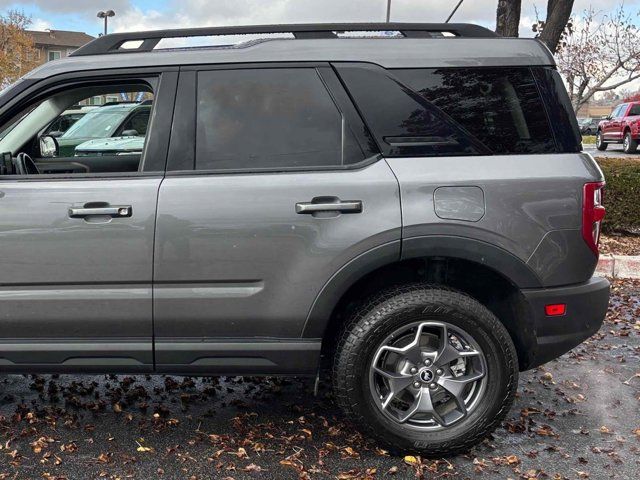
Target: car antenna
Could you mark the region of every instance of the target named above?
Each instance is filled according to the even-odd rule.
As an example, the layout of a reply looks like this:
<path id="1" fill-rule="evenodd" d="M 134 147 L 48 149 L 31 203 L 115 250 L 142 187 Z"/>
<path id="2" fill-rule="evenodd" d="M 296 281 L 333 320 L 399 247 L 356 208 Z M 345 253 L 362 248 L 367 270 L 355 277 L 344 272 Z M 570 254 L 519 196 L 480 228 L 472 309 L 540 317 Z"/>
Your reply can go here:
<path id="1" fill-rule="evenodd" d="M 451 19 L 457 11 L 463 2 L 465 0 L 459 0 L 459 1 L 451 13 L 446 20 L 445 23 L 449 23 Z"/>

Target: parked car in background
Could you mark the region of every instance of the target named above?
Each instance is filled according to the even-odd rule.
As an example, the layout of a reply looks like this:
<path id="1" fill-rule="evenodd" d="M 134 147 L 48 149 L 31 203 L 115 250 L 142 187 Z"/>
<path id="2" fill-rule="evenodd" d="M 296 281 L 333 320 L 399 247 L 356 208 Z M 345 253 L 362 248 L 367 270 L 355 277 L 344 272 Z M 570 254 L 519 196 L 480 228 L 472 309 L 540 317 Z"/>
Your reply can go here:
<path id="1" fill-rule="evenodd" d="M 128 103 L 108 104 L 98 108 L 86 114 L 57 139 L 59 147 L 58 157 L 67 157 L 75 155 L 75 150 L 77 146 L 87 141 L 112 137 L 135 136 L 145 136 L 151 110 L 151 103 L 147 101 L 140 103 Z"/>
<path id="2" fill-rule="evenodd" d="M 48 135 L 54 137 L 60 137 L 72 127 L 76 122 L 82 118 L 89 112 L 97 108 L 96 106 L 75 106 L 67 110 L 57 118 L 43 131 L 41 135 Z"/>
<path id="3" fill-rule="evenodd" d="M 637 151 L 640 140 L 640 102 L 629 102 L 617 106 L 609 117 L 599 123 L 596 135 L 596 145 L 597 149 L 602 151 L 606 150 L 609 144 L 622 144 L 625 153 L 633 153 Z"/>
<path id="4" fill-rule="evenodd" d="M 601 120 L 602 119 L 596 118 L 585 118 L 583 119 L 579 119 L 578 122 L 580 129 L 581 135 L 595 135 L 597 131 L 598 126 Z"/>
<path id="5" fill-rule="evenodd" d="M 138 155 L 142 155 L 145 142 L 145 137 L 141 136 L 129 135 L 131 136 L 125 136 L 90 140 L 79 145 L 75 150 L 75 156 L 81 157 L 88 156 Z"/>

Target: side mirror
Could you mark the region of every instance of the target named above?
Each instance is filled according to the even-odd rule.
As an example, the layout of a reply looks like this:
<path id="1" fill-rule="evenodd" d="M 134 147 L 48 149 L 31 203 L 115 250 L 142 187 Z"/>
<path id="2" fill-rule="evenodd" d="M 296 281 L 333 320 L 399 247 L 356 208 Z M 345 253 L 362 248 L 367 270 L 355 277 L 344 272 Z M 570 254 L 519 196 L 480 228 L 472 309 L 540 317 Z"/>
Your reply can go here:
<path id="1" fill-rule="evenodd" d="M 59 152 L 59 146 L 57 140 L 50 135 L 40 137 L 39 141 L 40 147 L 40 153 L 42 158 L 52 158 L 57 156 Z"/>
<path id="2" fill-rule="evenodd" d="M 65 134 L 61 131 L 51 131 L 46 135 L 54 138 L 58 138 Z"/>
<path id="3" fill-rule="evenodd" d="M 129 130 L 125 130 L 122 132 L 122 136 L 125 137 L 135 137 L 139 136 L 139 134 L 136 129 L 131 129 Z"/>

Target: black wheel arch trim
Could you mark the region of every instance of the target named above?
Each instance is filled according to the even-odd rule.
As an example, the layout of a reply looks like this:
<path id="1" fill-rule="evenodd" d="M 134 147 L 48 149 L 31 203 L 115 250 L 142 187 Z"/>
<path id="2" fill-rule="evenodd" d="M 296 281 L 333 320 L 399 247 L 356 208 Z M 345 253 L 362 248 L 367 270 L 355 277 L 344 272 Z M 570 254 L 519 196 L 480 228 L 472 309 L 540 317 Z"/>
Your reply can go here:
<path id="1" fill-rule="evenodd" d="M 310 310 L 301 334 L 302 338 L 323 338 L 335 307 L 349 288 L 366 275 L 386 265 L 413 258 L 438 256 L 471 261 L 488 267 L 500 274 L 520 289 L 531 288 L 542 288 L 542 284 L 538 276 L 524 261 L 500 247 L 472 238 L 447 235 L 429 235 L 409 238 L 395 241 L 384 244 L 367 251 L 354 258 L 333 275 L 317 296 Z"/>
<path id="2" fill-rule="evenodd" d="M 530 288 L 539 288 L 543 286 L 541 280 L 531 267 L 527 265 L 525 260 L 521 259 L 504 249 L 493 244 L 472 238 L 452 235 L 430 235 L 408 238 L 403 241 L 401 260 L 429 256 L 436 256 L 456 258 L 471 261 L 485 266 L 499 273 L 517 287 L 521 289 Z"/>

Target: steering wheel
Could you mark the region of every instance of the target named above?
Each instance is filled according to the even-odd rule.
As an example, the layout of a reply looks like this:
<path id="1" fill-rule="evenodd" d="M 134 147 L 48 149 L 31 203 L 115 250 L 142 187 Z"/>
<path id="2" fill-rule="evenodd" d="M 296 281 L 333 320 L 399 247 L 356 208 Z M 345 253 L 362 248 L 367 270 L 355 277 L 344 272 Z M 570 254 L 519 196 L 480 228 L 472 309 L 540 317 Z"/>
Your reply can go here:
<path id="1" fill-rule="evenodd" d="M 38 168 L 35 163 L 29 155 L 25 153 L 21 153 L 17 155 L 14 161 L 15 168 L 16 172 L 14 173 L 17 175 L 36 175 L 40 173 Z"/>

